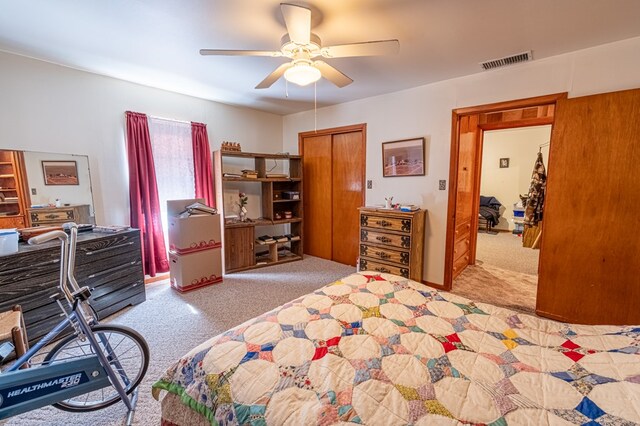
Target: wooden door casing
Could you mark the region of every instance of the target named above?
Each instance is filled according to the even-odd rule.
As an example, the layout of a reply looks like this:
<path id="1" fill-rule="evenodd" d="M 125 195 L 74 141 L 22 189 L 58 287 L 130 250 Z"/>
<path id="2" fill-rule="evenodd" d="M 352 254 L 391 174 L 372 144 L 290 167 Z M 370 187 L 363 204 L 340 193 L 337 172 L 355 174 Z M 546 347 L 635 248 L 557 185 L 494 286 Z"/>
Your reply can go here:
<path id="1" fill-rule="evenodd" d="M 546 196 L 539 278 L 536 312 L 540 315 L 564 321 L 589 324 L 640 324 L 640 240 L 635 229 L 640 205 L 640 166 L 640 89 L 561 100 L 557 104 L 556 117 L 551 139 L 547 187 L 551 189 Z"/>
<path id="2" fill-rule="evenodd" d="M 304 253 L 329 260 L 332 258 L 332 217 L 331 210 L 332 202 L 331 198 L 332 154 L 332 135 L 309 136 L 304 139 L 303 169 L 305 177 L 303 187 L 303 206 L 305 214 L 304 233 L 307 237 L 304 241 Z"/>
<path id="3" fill-rule="evenodd" d="M 358 208 L 364 205 L 363 193 L 364 189 L 364 141 L 362 131 L 333 135 L 333 169 L 332 198 L 333 222 L 332 237 L 333 241 L 332 260 L 341 263 L 355 266 L 359 251 L 359 217 Z"/>

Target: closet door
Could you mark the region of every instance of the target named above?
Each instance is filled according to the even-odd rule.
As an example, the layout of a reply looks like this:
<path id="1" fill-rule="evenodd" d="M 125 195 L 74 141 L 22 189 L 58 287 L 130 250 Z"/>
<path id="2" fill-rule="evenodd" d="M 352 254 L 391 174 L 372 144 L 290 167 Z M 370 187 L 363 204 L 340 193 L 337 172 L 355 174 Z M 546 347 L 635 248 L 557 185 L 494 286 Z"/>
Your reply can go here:
<path id="1" fill-rule="evenodd" d="M 592 324 L 640 324 L 640 240 L 637 227 L 640 208 L 640 166 L 640 90 L 630 90 L 558 101 L 550 148 L 549 167 L 542 236 L 542 247 L 536 311 L 541 315 L 565 321 Z"/>
<path id="2" fill-rule="evenodd" d="M 304 185 L 303 190 L 304 224 L 304 253 L 309 255 L 331 260 L 332 256 L 332 158 L 332 135 L 327 135 L 305 137 L 302 139 L 303 153 Z"/>
<path id="3" fill-rule="evenodd" d="M 358 255 L 359 241 L 359 217 L 358 208 L 364 206 L 363 189 L 365 169 L 364 161 L 365 151 L 363 132 L 359 131 L 333 135 L 332 155 L 333 171 L 332 199 L 333 221 L 333 252 L 332 259 L 337 262 L 355 266 Z"/>

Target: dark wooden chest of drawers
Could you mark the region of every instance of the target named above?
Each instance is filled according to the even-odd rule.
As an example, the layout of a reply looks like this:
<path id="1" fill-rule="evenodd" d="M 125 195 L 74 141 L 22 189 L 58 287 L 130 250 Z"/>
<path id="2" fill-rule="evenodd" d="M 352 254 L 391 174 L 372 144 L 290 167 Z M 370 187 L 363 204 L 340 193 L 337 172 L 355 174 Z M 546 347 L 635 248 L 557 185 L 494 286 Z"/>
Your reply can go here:
<path id="1" fill-rule="evenodd" d="M 102 319 L 130 305 L 141 303 L 145 300 L 144 276 L 142 270 L 141 247 L 139 230 L 132 230 L 110 234 L 90 232 L 79 234 L 76 255 L 76 277 L 80 286 L 87 286 L 92 289 L 91 304 L 97 312 L 99 318 Z M 21 245 L 18 253 L 0 257 L 0 311 L 9 310 L 14 304 L 20 304 L 23 309 L 28 337 L 31 343 L 44 335 L 60 321 L 62 313 L 56 302 L 49 297 L 59 292 L 58 285 L 60 261 L 60 245 L 56 242 L 51 242 L 38 246 Z"/>
<path id="2" fill-rule="evenodd" d="M 360 208 L 360 270 L 372 270 L 399 275 L 422 283 L 425 211 L 403 212 L 393 210 L 366 208 Z"/>

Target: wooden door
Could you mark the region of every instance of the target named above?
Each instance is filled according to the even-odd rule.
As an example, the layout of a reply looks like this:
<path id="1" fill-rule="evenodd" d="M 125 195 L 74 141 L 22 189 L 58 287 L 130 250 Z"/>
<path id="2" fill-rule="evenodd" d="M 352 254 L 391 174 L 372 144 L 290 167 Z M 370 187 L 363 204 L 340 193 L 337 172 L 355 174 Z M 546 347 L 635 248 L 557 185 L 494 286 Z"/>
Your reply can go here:
<path id="1" fill-rule="evenodd" d="M 356 265 L 359 249 L 359 215 L 358 208 L 364 206 L 363 192 L 365 167 L 364 160 L 365 149 L 363 135 L 361 131 L 333 135 L 332 158 L 333 167 L 332 198 L 333 222 L 332 236 L 333 242 L 332 259 L 337 262 L 349 265 Z"/>
<path id="2" fill-rule="evenodd" d="M 550 148 L 549 170 L 543 227 L 539 280 L 536 312 L 541 315 L 564 321 L 592 324 L 640 324 L 640 240 L 637 229 L 640 206 L 640 111 L 640 89 L 558 101 Z"/>
<path id="3" fill-rule="evenodd" d="M 332 169 L 332 136 L 330 135 L 312 136 L 303 138 L 303 159 L 304 181 L 303 187 L 304 229 L 304 253 L 326 259 L 332 260 Z"/>
<path id="4" fill-rule="evenodd" d="M 302 133 L 299 136 L 299 151 L 303 156 L 304 179 L 303 204 L 305 214 L 304 225 L 304 253 L 354 266 L 358 255 L 359 227 L 359 217 L 358 208 L 364 205 L 364 196 L 366 133 L 366 124 Z"/>
<path id="5" fill-rule="evenodd" d="M 460 118 L 460 134 L 458 152 L 458 160 L 456 204 L 454 223 L 455 229 L 455 246 L 465 248 L 461 250 L 454 250 L 453 269 L 453 278 L 457 277 L 466 267 L 470 263 L 469 242 L 471 238 L 471 233 L 474 228 L 473 213 L 476 202 L 474 198 L 475 188 L 477 145 L 477 140 L 479 131 L 478 126 L 479 115 L 471 115 Z"/>

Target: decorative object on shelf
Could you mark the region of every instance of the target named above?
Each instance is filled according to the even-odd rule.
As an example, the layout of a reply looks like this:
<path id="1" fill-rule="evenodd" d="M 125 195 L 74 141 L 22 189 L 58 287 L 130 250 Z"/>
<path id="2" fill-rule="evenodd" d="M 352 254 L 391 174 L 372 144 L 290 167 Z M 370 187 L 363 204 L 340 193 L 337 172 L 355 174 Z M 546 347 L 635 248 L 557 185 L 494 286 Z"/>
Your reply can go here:
<path id="1" fill-rule="evenodd" d="M 79 185 L 77 165 L 76 161 L 48 161 L 44 160 L 41 161 L 43 170 L 45 185 Z"/>
<path id="2" fill-rule="evenodd" d="M 392 196 L 390 197 L 385 197 L 385 207 L 386 209 L 390 209 L 394 207 L 392 207 L 392 202 L 393 198 Z"/>
<path id="3" fill-rule="evenodd" d="M 246 206 L 248 202 L 248 198 L 245 193 L 241 192 L 240 191 L 238 195 L 239 197 L 238 205 L 239 207 L 239 219 L 242 223 L 243 222 L 247 221 L 247 210 L 245 206 Z"/>
<path id="4" fill-rule="evenodd" d="M 241 147 L 240 143 L 235 142 L 223 141 L 221 145 L 221 151 L 240 152 L 241 152 Z"/>
<path id="5" fill-rule="evenodd" d="M 509 158 L 500 158 L 499 163 L 499 167 L 502 168 L 509 168 Z"/>
<path id="6" fill-rule="evenodd" d="M 425 176 L 425 154 L 424 150 L 425 144 L 425 137 L 387 142 L 382 143 L 383 173 L 383 177 L 408 176 Z"/>

